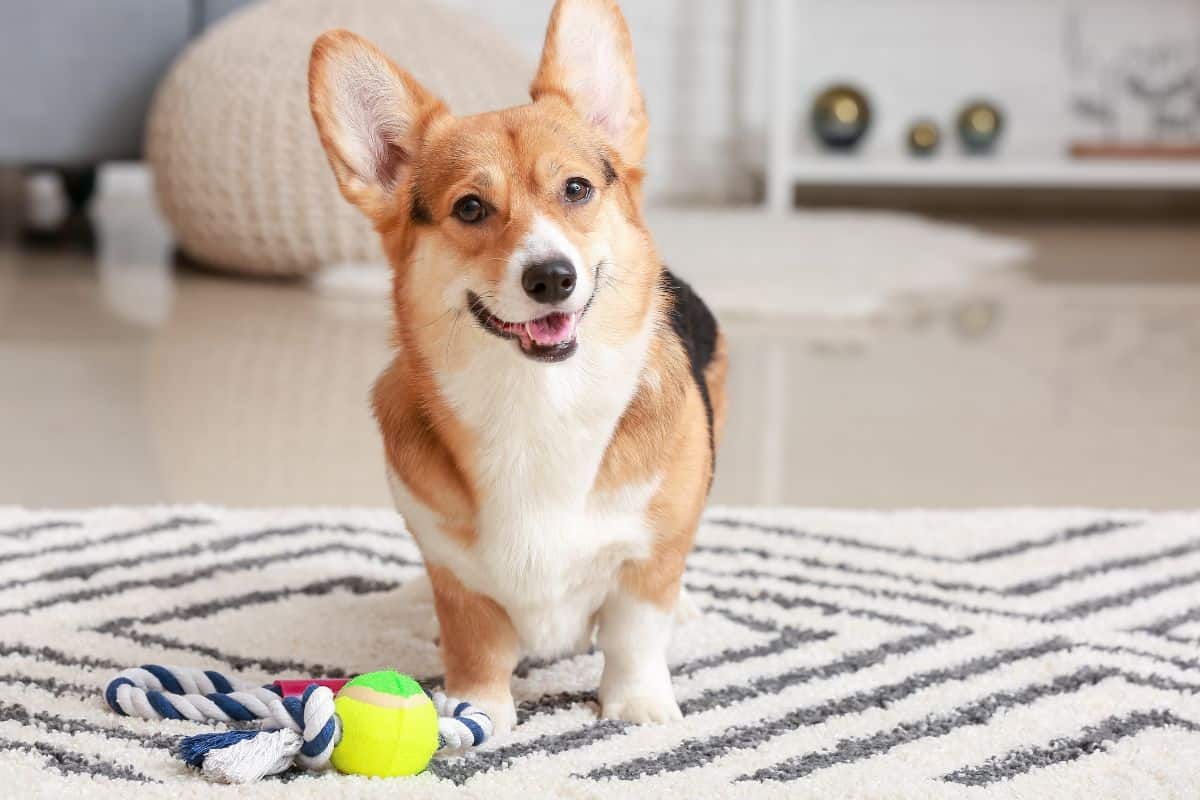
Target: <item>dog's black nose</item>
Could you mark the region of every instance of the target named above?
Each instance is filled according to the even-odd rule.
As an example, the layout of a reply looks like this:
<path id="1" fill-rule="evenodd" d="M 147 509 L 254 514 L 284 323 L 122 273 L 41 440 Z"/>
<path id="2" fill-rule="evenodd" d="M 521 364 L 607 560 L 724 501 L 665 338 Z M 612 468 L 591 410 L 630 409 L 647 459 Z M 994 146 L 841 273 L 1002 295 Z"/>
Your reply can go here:
<path id="1" fill-rule="evenodd" d="M 575 289 L 577 276 L 575 269 L 569 261 L 560 258 L 540 262 L 526 267 L 522 277 L 522 285 L 529 297 L 540 303 L 550 304 L 560 302 L 568 298 Z"/>

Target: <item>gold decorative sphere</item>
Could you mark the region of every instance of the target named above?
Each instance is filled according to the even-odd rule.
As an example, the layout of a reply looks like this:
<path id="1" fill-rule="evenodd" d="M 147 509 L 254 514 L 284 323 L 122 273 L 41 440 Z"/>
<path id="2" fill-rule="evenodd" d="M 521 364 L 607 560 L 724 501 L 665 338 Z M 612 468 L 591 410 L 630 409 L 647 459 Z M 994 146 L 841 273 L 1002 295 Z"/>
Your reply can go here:
<path id="1" fill-rule="evenodd" d="M 911 125 L 908 132 L 908 145 L 911 152 L 916 155 L 931 155 L 939 148 L 941 141 L 941 131 L 937 124 L 930 120 L 918 120 Z"/>

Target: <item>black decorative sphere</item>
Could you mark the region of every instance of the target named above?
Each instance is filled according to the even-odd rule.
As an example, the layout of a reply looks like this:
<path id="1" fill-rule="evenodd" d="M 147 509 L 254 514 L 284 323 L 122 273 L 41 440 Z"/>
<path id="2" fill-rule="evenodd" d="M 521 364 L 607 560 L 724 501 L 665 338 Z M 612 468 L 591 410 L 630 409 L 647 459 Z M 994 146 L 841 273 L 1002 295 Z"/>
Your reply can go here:
<path id="1" fill-rule="evenodd" d="M 967 152 L 979 154 L 990 152 L 995 146 L 1003 131 L 1004 125 L 1004 116 L 997 106 L 987 101 L 975 101 L 966 105 L 959 114 L 957 126 L 960 139 Z"/>
<path id="2" fill-rule="evenodd" d="M 850 149 L 857 145 L 867 132 L 871 122 L 871 108 L 866 96 L 856 88 L 846 85 L 835 85 L 822 92 L 814 102 L 812 110 L 812 126 L 816 135 L 828 148 L 843 150 Z"/>
<path id="3" fill-rule="evenodd" d="M 909 127 L 907 139 L 910 152 L 919 156 L 929 156 L 937 151 L 941 143 L 942 136 L 939 126 L 931 120 L 917 120 Z"/>

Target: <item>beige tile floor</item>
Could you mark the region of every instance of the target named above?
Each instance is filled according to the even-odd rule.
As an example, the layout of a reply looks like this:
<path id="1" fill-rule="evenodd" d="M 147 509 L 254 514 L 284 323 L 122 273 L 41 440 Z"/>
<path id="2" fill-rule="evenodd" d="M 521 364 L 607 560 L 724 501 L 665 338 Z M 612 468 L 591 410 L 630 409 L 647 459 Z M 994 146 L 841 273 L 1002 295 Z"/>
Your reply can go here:
<path id="1" fill-rule="evenodd" d="M 1095 223 L 988 224 L 984 227 L 1034 240 L 1040 253 L 1026 279 L 896 302 L 880 315 L 858 320 L 741 317 L 725 321 L 732 347 L 731 418 L 714 488 L 715 502 L 844 507 L 941 507 L 1077 505 L 1161 508 L 1200 505 L 1200 226 Z M 219 278 L 122 255 L 120 246 L 102 245 L 100 253 L 31 251 L 0 245 L 0 503 L 59 506 L 186 502 L 244 505 L 307 504 L 387 504 L 381 453 L 365 401 L 368 385 L 387 356 L 387 316 L 379 300 L 326 297 L 300 285 Z"/>

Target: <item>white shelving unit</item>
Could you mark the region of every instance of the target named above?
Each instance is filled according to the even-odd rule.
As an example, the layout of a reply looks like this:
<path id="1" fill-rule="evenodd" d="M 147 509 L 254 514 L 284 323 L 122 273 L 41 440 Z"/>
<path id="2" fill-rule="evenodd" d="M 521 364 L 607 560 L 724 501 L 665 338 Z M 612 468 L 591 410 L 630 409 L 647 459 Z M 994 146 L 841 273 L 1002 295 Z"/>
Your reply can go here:
<path id="1" fill-rule="evenodd" d="M 779 214 L 790 210 L 795 186 L 1019 188 L 1200 190 L 1200 162 L 1077 160 L 1065 154 L 1058 158 L 1046 156 L 1037 159 L 1008 156 L 973 158 L 947 151 L 926 160 L 906 153 L 857 155 L 800 150 L 801 128 L 807 115 L 793 81 L 793 38 L 797 30 L 796 0 L 768 0 L 769 104 L 765 167 L 768 208 Z"/>

